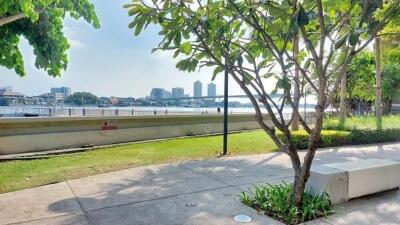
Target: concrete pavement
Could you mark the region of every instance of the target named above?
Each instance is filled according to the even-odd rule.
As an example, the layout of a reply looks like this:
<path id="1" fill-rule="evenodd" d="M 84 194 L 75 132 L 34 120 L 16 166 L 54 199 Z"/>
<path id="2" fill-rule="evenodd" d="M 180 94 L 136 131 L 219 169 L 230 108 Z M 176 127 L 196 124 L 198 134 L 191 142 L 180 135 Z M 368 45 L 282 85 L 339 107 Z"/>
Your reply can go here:
<path id="1" fill-rule="evenodd" d="M 204 224 L 211 225 L 230 225 L 238 224 L 233 219 L 234 215 L 241 214 L 250 215 L 253 219 L 250 225 L 272 224 L 281 224 L 241 204 L 237 196 L 241 191 L 246 190 L 254 184 L 276 183 L 284 181 L 291 182 L 293 174 L 289 158 L 280 152 L 260 155 L 229 157 L 212 160 L 192 161 L 182 163 L 140 167 L 78 179 L 51 185 L 13 192 L 0 195 L 0 225 L 16 224 L 65 225 L 79 224 L 92 225 L 196 225 Z M 382 224 L 389 225 L 400 224 L 400 194 L 399 190 L 395 190 L 351 201 L 335 208 L 338 213 L 327 218 L 309 222 L 308 225 L 339 225 L 343 224 L 360 225 L 371 225 Z M 400 143 L 393 144 L 360 146 L 326 149 L 318 151 L 314 164 L 321 164 L 369 158 L 384 158 L 400 161 Z"/>

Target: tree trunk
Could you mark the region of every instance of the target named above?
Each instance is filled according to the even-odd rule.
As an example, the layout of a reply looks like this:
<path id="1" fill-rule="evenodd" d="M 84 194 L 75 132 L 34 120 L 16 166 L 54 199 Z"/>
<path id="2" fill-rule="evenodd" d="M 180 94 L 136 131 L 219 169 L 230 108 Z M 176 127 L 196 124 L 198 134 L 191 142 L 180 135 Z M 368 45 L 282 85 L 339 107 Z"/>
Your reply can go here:
<path id="1" fill-rule="evenodd" d="M 298 111 L 300 99 L 299 74 L 299 69 L 297 65 L 295 68 L 294 76 L 295 76 L 294 96 L 294 100 L 295 106 L 297 108 L 297 112 Z M 291 127 L 293 131 L 299 130 L 299 119 L 297 113 L 296 113 L 293 111 L 292 113 L 293 119 Z M 294 53 L 294 57 L 296 57 L 298 53 L 299 49 L 299 39 L 297 35 L 294 39 L 293 48 Z"/>
<path id="2" fill-rule="evenodd" d="M 323 90 L 318 95 L 317 103 L 315 109 L 315 122 L 314 127 L 310 135 L 308 147 L 306 155 L 305 155 L 303 164 L 297 172 L 295 169 L 295 181 L 293 185 L 294 198 L 294 202 L 295 206 L 299 207 L 302 203 L 304 190 L 305 190 L 305 186 L 310 174 L 310 169 L 317 149 L 320 145 L 320 140 L 323 122 L 324 116 L 324 106 L 326 102 L 326 95 L 325 91 L 327 83 L 325 79 L 321 78 L 319 82 L 320 90 Z"/>
<path id="3" fill-rule="evenodd" d="M 346 111 L 347 105 L 346 107 L 346 102 L 347 84 L 346 86 L 347 80 L 347 74 L 344 74 L 342 77 L 341 81 L 340 94 L 340 103 L 339 122 L 339 126 L 344 126 L 345 122 L 346 114 L 347 109 Z"/>
<path id="4" fill-rule="evenodd" d="M 382 128 L 382 111 L 381 82 L 381 57 L 380 38 L 376 36 L 375 43 L 375 53 L 376 73 L 376 82 L 375 89 L 376 87 L 375 94 L 376 94 L 375 99 L 375 110 L 377 122 L 377 128 L 380 129 Z"/>
<path id="5" fill-rule="evenodd" d="M 383 115 L 387 115 L 391 113 L 392 105 L 392 100 L 388 99 L 390 100 L 385 100 L 387 101 L 383 102 L 383 112 L 382 110 Z"/>
<path id="6" fill-rule="evenodd" d="M 304 178 L 305 177 L 298 175 L 300 176 L 295 176 L 295 179 L 293 185 L 293 199 L 294 203 L 296 206 L 300 206 L 303 199 L 303 194 L 305 190 L 305 186 L 306 182 Z"/>

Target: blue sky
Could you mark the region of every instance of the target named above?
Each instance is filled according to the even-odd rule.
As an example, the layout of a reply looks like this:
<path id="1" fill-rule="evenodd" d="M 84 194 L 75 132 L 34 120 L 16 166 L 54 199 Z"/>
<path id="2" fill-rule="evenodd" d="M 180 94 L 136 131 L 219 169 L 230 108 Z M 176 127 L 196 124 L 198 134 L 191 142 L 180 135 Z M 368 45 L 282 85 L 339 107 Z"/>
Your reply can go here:
<path id="1" fill-rule="evenodd" d="M 130 0 L 115 0 L 111 1 L 99 0 L 91 0 L 100 19 L 101 28 L 96 30 L 84 22 L 66 19 L 64 32 L 70 41 L 71 47 L 68 53 L 69 57 L 69 66 L 59 79 L 50 77 L 44 72 L 36 69 L 33 64 L 34 60 L 32 49 L 25 40 L 21 41 L 21 47 L 24 57 L 27 76 L 23 78 L 18 77 L 15 71 L 0 67 L 0 86 L 11 85 L 14 89 L 27 95 L 38 95 L 49 91 L 51 87 L 64 86 L 69 86 L 75 91 L 88 91 L 100 96 L 116 96 L 125 97 L 129 96 L 138 97 L 148 95 L 152 87 L 162 87 L 168 90 L 174 87 L 183 87 L 186 93 L 193 94 L 193 82 L 199 80 L 203 82 L 203 93 L 206 92 L 206 84 L 210 82 L 211 76 L 211 70 L 204 70 L 190 74 L 178 71 L 175 67 L 176 60 L 172 58 L 170 53 L 151 53 L 151 49 L 156 46 L 160 38 L 157 34 L 157 28 L 153 26 L 136 38 L 127 26 L 132 19 L 128 17 L 127 10 L 121 7 Z M 223 93 L 223 78 L 222 74 L 215 80 L 218 95 Z M 235 94 L 242 93 L 232 79 L 230 85 L 230 93 Z"/>

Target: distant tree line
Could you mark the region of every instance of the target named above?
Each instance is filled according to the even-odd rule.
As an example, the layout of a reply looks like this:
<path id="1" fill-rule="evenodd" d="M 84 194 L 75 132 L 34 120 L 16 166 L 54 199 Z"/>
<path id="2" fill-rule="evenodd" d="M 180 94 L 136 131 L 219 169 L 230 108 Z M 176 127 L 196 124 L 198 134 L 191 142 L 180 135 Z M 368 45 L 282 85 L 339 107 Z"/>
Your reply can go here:
<path id="1" fill-rule="evenodd" d="M 0 98 L 0 106 L 9 106 L 8 101 L 6 98 Z"/>
<path id="2" fill-rule="evenodd" d="M 363 113 L 365 110 L 369 111 L 372 107 L 376 98 L 375 91 L 375 84 L 376 80 L 375 73 L 375 56 L 373 51 L 364 51 L 357 56 L 356 56 L 348 68 L 347 73 L 347 91 L 346 95 L 347 103 L 347 112 L 356 111 Z M 391 112 L 392 103 L 395 97 L 400 96 L 400 48 L 393 48 L 391 49 L 386 49 L 383 59 L 382 70 L 382 92 L 383 114 L 387 114 Z"/>
<path id="3" fill-rule="evenodd" d="M 99 104 L 100 100 L 97 96 L 91 93 L 87 92 L 75 92 L 75 93 L 69 96 L 65 101 L 65 103 L 73 105 L 81 106 L 84 105 L 95 105 Z"/>

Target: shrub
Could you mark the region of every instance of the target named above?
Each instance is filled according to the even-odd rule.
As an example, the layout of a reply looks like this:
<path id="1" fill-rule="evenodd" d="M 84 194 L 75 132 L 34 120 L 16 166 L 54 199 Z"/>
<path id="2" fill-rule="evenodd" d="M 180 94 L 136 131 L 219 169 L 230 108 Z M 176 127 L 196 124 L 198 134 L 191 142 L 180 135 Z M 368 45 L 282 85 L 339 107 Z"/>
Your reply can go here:
<path id="1" fill-rule="evenodd" d="M 368 116 L 361 116 L 359 117 L 350 117 L 346 118 L 345 124 L 341 126 L 338 118 L 328 118 L 324 120 L 323 125 L 323 130 L 349 130 L 347 131 L 356 130 L 376 130 L 378 129 L 376 117 Z M 400 129 L 400 115 L 392 115 L 388 116 L 382 116 L 382 127 L 385 129 Z"/>
<path id="2" fill-rule="evenodd" d="M 354 145 L 367 144 L 389 142 L 400 141 L 400 129 L 387 129 L 381 130 L 359 129 L 354 129 L 352 130 L 323 130 L 321 133 L 321 140 L 320 147 L 331 147 L 347 145 Z M 292 131 L 292 140 L 298 149 L 306 149 L 308 145 L 309 134 L 306 131 L 303 130 L 299 131 Z M 276 134 L 280 140 L 284 142 L 284 136 L 280 133 Z"/>
<path id="3" fill-rule="evenodd" d="M 360 144 L 365 144 L 378 143 L 387 142 L 400 141 L 400 129 L 386 129 L 382 130 L 351 130 L 351 143 L 355 145 Z"/>
<path id="4" fill-rule="evenodd" d="M 331 147 L 351 144 L 351 132 L 347 131 L 325 130 L 324 129 L 321 133 L 321 140 L 320 147 Z M 298 149 L 306 149 L 308 145 L 309 134 L 304 130 L 301 130 L 297 131 L 293 131 L 292 134 L 292 140 L 295 145 Z M 280 140 L 284 142 L 284 136 L 282 133 L 278 133 L 277 135 Z"/>
<path id="5" fill-rule="evenodd" d="M 276 219 L 290 225 L 299 223 L 325 216 L 332 212 L 331 209 L 331 205 L 327 195 L 325 192 L 313 196 L 309 192 L 305 192 L 303 196 L 303 201 L 301 206 L 297 207 L 293 204 L 291 194 L 292 196 L 292 185 L 288 184 L 280 184 L 278 185 L 254 186 L 253 190 L 250 190 L 250 193 L 242 192 L 239 197 L 242 203 Z"/>

